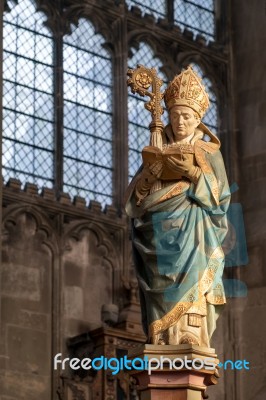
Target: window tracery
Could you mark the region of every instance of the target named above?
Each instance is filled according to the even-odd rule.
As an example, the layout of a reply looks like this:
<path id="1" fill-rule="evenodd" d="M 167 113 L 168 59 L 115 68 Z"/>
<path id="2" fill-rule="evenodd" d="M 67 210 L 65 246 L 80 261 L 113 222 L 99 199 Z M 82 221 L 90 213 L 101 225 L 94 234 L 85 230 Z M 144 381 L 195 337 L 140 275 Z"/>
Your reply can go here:
<path id="1" fill-rule="evenodd" d="M 142 1 L 138 0 L 126 0 L 128 7 L 137 7 L 141 10 L 143 14 L 147 13 L 152 15 L 156 18 L 166 18 L 172 25 L 172 22 L 180 27 L 183 32 L 186 28 L 187 29 L 193 32 L 195 36 L 199 34 L 205 37 L 207 41 L 215 41 L 215 15 L 214 0 L 173 0 L 169 2 L 157 0 L 146 0 Z"/>
<path id="2" fill-rule="evenodd" d="M 181 27 L 182 30 L 187 29 L 191 30 L 195 35 L 199 34 L 205 37 L 209 41 L 215 41 L 215 21 L 214 0 L 174 0 L 174 20 L 177 25 Z"/>
<path id="3" fill-rule="evenodd" d="M 53 99 L 53 41 L 48 29 L 43 26 L 44 17 L 43 13 L 36 13 L 35 6 L 31 0 L 19 1 L 17 6 L 9 13 L 4 13 L 3 44 L 3 167 L 4 182 L 11 177 L 19 179 L 23 184 L 30 181 L 40 186 L 53 187 L 53 124 L 54 120 Z"/>
<path id="4" fill-rule="evenodd" d="M 144 1 L 136 0 L 126 0 L 128 7 L 136 6 L 140 8 L 143 12 L 143 13 L 152 14 L 157 18 L 164 18 L 166 15 L 166 4 L 165 0 L 142 0 Z"/>
<path id="5" fill-rule="evenodd" d="M 87 199 L 96 200 L 104 204 L 112 204 L 112 78 L 112 67 L 110 55 L 103 47 L 104 39 L 100 34 L 96 34 L 93 25 L 85 19 L 80 19 L 78 28 L 69 36 L 65 36 L 63 45 L 64 87 L 64 191 L 73 195 L 78 195 Z"/>

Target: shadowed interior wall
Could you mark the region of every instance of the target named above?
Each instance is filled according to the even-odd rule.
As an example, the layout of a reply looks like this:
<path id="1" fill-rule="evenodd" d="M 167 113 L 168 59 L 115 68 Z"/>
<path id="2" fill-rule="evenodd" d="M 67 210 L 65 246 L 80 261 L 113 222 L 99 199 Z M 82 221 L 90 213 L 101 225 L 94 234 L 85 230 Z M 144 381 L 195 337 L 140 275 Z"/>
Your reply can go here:
<path id="1" fill-rule="evenodd" d="M 51 394 L 52 322 L 52 271 L 54 267 L 54 252 L 46 232 L 41 225 L 41 218 L 37 218 L 31 213 L 17 207 L 10 208 L 4 217 L 3 247 L 2 260 L 2 337 L 6 338 L 3 345 L 2 359 L 6 360 L 6 373 L 2 376 L 1 393 L 7 395 L 11 398 L 23 398 L 33 399 L 37 397 L 41 399 L 47 399 Z"/>
<path id="2" fill-rule="evenodd" d="M 248 288 L 247 298 L 239 301 L 240 308 L 236 312 L 236 317 L 239 321 L 235 342 L 240 356 L 250 361 L 251 370 L 237 375 L 237 399 L 249 400 L 253 399 L 260 400 L 266 398 L 266 361 L 265 357 L 266 347 L 265 341 L 266 327 L 266 278 L 264 270 L 266 261 L 265 252 L 266 228 L 266 134 L 266 81 L 265 77 L 266 63 L 265 43 L 266 37 L 266 5 L 265 1 L 256 0 L 251 3 L 238 0 L 232 2 L 232 21 L 233 59 L 234 67 L 233 71 L 234 97 L 236 108 L 235 121 L 237 144 L 237 152 L 239 172 L 240 200 L 243 206 L 249 257 L 249 263 L 247 267 L 240 267 L 241 280 L 247 284 Z"/>

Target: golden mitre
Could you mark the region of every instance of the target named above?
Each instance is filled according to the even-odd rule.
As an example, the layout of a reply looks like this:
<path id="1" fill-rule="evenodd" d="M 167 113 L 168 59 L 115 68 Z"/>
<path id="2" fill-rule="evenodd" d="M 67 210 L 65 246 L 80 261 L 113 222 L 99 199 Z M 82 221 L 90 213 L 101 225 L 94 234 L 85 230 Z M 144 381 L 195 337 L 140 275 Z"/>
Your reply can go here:
<path id="1" fill-rule="evenodd" d="M 193 69 L 191 66 L 188 66 L 186 70 L 183 71 L 172 80 L 168 86 L 165 92 L 164 97 L 165 103 L 169 111 L 174 105 L 188 106 L 198 113 L 201 119 L 207 110 L 209 106 L 209 97 L 204 87 L 201 82 L 201 79 Z"/>

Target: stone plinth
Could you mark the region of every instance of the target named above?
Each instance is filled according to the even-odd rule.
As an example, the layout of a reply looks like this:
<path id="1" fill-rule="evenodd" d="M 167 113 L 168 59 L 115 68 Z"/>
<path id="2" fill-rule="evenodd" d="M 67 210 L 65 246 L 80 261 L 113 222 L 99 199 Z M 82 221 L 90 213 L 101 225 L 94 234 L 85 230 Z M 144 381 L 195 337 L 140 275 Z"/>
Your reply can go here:
<path id="1" fill-rule="evenodd" d="M 145 361 L 145 367 L 147 368 L 149 363 L 151 365 L 150 369 L 132 371 L 131 374 L 136 380 L 140 396 L 140 400 L 200 400 L 208 398 L 206 391 L 207 387 L 211 385 L 216 384 L 219 376 L 218 371 L 218 360 L 214 349 L 185 344 L 176 346 L 168 345 L 144 345 L 139 352 L 130 352 L 128 356 L 131 359 L 136 358 L 141 359 L 138 364 L 141 365 L 141 360 Z"/>

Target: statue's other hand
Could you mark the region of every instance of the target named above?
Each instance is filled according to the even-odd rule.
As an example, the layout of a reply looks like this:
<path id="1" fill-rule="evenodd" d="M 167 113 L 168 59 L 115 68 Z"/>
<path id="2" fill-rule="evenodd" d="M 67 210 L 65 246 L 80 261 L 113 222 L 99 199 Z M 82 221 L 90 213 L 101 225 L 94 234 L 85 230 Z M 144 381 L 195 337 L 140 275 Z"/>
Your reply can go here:
<path id="1" fill-rule="evenodd" d="M 157 161 L 151 165 L 148 164 L 144 166 L 143 170 L 141 172 L 139 179 L 136 184 L 135 191 L 136 198 L 137 202 L 137 206 L 140 206 L 141 203 L 144 198 L 149 194 L 150 190 L 153 185 L 160 177 L 162 173 L 163 167 L 163 165 L 161 161 Z"/>
<path id="2" fill-rule="evenodd" d="M 189 178 L 193 183 L 197 183 L 199 178 L 201 174 L 201 169 L 197 166 L 192 165 L 190 159 L 185 155 L 182 156 L 182 161 L 177 159 L 173 157 L 169 157 L 166 162 L 167 166 L 175 172 L 177 172 L 183 176 Z"/>
<path id="3" fill-rule="evenodd" d="M 145 187 L 151 186 L 152 184 L 156 182 L 157 179 L 159 179 L 162 173 L 163 167 L 163 165 L 161 161 L 156 161 L 156 162 L 150 165 L 150 164 L 145 165 L 141 173 L 141 179 L 142 185 L 145 185 Z"/>
<path id="4" fill-rule="evenodd" d="M 158 179 L 159 179 L 162 173 L 163 169 L 163 163 L 160 161 L 156 161 L 156 162 L 149 166 L 149 169 L 152 175 L 156 177 Z"/>
<path id="5" fill-rule="evenodd" d="M 172 170 L 181 174 L 182 175 L 186 176 L 187 172 L 188 173 L 191 166 L 191 165 L 187 157 L 183 155 L 183 160 L 177 160 L 177 159 L 173 157 L 169 157 L 166 162 L 167 166 Z"/>

